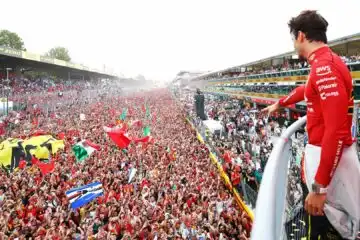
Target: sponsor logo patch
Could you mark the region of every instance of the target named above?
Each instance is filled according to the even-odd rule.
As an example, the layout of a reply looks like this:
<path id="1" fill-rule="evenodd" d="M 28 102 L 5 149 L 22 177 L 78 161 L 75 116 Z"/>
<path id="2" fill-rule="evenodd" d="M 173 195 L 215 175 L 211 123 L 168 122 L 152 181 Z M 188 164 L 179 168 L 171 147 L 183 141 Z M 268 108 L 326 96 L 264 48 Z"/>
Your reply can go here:
<path id="1" fill-rule="evenodd" d="M 325 100 L 329 97 L 332 97 L 339 96 L 339 94 L 337 90 L 336 92 L 324 93 L 324 92 L 320 94 L 320 98 L 323 100 Z"/>
<path id="2" fill-rule="evenodd" d="M 337 83 L 332 83 L 334 84 L 323 85 L 319 86 L 318 89 L 320 92 L 323 90 L 334 88 L 338 87 L 337 86 Z"/>
<path id="3" fill-rule="evenodd" d="M 333 77 L 329 77 L 320 79 L 316 81 L 317 86 L 318 85 L 325 82 L 330 81 L 335 81 L 337 79 L 334 75 Z"/>
<path id="4" fill-rule="evenodd" d="M 330 74 L 332 72 L 330 66 L 323 66 L 316 68 L 316 75 L 319 76 L 324 76 Z"/>

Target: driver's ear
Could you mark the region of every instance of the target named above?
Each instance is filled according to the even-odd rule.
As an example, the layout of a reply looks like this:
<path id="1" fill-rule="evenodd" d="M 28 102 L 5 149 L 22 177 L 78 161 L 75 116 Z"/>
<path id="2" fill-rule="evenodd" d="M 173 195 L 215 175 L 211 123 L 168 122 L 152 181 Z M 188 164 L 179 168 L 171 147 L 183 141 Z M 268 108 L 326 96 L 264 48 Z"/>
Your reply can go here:
<path id="1" fill-rule="evenodd" d="M 303 33 L 305 32 L 299 31 L 298 32 L 298 36 L 297 40 L 300 42 L 304 42 L 304 41 L 306 38 L 305 34 Z"/>

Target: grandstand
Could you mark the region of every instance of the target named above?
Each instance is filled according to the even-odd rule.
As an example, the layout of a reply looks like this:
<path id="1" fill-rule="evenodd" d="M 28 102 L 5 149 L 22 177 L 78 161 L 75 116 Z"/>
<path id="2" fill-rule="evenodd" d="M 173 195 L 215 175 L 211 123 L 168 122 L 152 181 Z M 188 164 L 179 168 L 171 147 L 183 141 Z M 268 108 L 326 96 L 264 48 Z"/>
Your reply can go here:
<path id="1" fill-rule="evenodd" d="M 191 85 L 200 87 L 207 94 L 213 96 L 217 99 L 223 99 L 224 95 L 230 98 L 228 101 L 240 100 L 241 103 L 246 105 L 251 109 L 260 109 L 268 105 L 275 103 L 280 98 L 286 95 L 299 85 L 304 84 L 307 80 L 309 72 L 309 67 L 307 63 L 298 58 L 295 52 L 288 52 L 286 53 L 249 63 L 221 70 L 203 74 L 192 79 Z M 288 161 L 291 167 L 288 188 L 284 196 L 286 196 L 285 211 L 284 217 L 277 215 L 277 219 L 284 219 L 273 224 L 283 224 L 285 231 L 281 234 L 285 234 L 284 239 L 302 239 L 306 234 L 302 225 L 303 220 L 303 213 L 299 204 L 288 204 L 295 197 L 288 194 L 290 193 L 294 194 L 294 189 L 290 188 L 297 188 L 297 176 L 298 169 L 293 167 L 294 158 L 298 158 L 296 151 L 303 147 L 303 139 L 300 140 L 293 136 L 295 130 L 302 132 L 304 120 L 290 130 L 287 135 L 291 141 L 290 146 L 293 147 L 293 154 L 288 155 L 287 149 L 289 145 L 284 144 L 282 151 L 284 161 Z M 329 46 L 340 56 L 347 65 L 353 78 L 355 99 L 360 99 L 360 33 L 348 36 L 328 42 Z M 282 111 L 279 115 L 284 118 L 291 124 L 306 114 L 306 104 L 302 102 L 290 106 Z M 242 181 L 242 198 L 251 208 L 255 207 L 257 196 L 257 190 L 245 183 L 247 178 L 243 176 Z M 358 120 L 358 100 L 355 105 L 354 126 L 359 125 Z M 225 121 L 225 125 L 230 124 L 231 112 L 227 111 L 228 116 Z M 281 187 L 275 189 L 271 188 L 275 193 L 281 195 Z M 223 100 L 215 100 L 220 102 L 212 105 L 222 105 Z M 224 156 L 223 152 L 217 155 L 220 159 Z M 275 173 L 278 166 L 271 166 Z M 199 131 L 205 132 L 205 130 L 201 129 Z M 211 104 L 214 100 L 209 100 Z"/>
<path id="2" fill-rule="evenodd" d="M 197 77 L 203 74 L 203 72 L 189 71 L 180 71 L 173 80 L 172 83 L 181 86 L 185 86 L 189 84 L 192 79 Z"/>
<path id="3" fill-rule="evenodd" d="M 294 51 L 282 54 L 257 61 L 218 71 L 203 74 L 192 79 L 194 81 L 205 81 L 207 86 L 217 90 L 221 90 L 230 93 L 235 92 L 241 92 L 242 89 L 246 89 L 239 95 L 246 96 L 277 99 L 288 92 L 283 90 L 283 86 L 291 86 L 301 84 L 306 81 L 309 70 L 306 63 L 300 60 Z M 355 81 L 360 79 L 360 33 L 334 40 L 328 43 L 330 47 L 348 63 L 349 68 Z M 252 86 L 268 86 L 271 93 L 261 92 L 250 92 Z M 360 90 L 357 90 L 359 96 Z"/>
<path id="4" fill-rule="evenodd" d="M 307 63 L 300 60 L 294 51 L 286 53 L 245 64 L 201 75 L 192 79 L 200 85 L 205 86 L 204 91 L 215 92 L 222 92 L 240 97 L 246 97 L 253 102 L 263 105 L 271 104 L 281 97 L 287 94 L 298 85 L 302 84 L 306 81 L 309 70 Z M 355 99 L 360 99 L 360 33 L 337 39 L 329 42 L 329 45 L 338 55 L 343 56 L 343 59 L 347 64 L 355 81 L 354 88 Z M 291 108 L 294 110 L 303 111 L 307 108 L 302 104 L 297 104 Z"/>
<path id="5" fill-rule="evenodd" d="M 56 92 L 60 92 L 76 88 L 80 84 L 88 84 L 94 82 L 103 82 L 117 80 L 117 82 L 127 86 L 127 88 L 137 87 L 144 84 L 143 82 L 135 81 L 131 78 L 118 77 L 112 73 L 89 67 L 84 65 L 52 58 L 38 54 L 9 48 L 0 45 L 0 80 L 4 81 L 0 86 L 0 113 L 7 113 L 12 110 L 15 110 L 22 106 L 28 105 L 25 101 L 25 94 L 31 94 L 23 89 L 30 90 Z M 24 98 L 20 101 L 18 97 L 22 94 Z M 33 85 L 32 88 L 23 88 L 27 86 Z M 9 84 L 13 87 L 8 87 Z"/>
<path id="6" fill-rule="evenodd" d="M 18 50 L 9 48 L 8 47 L 0 46 L 0 72 L 4 77 L 4 72 L 7 68 L 11 69 L 11 73 L 19 75 L 27 71 L 51 71 L 62 77 L 63 79 L 67 79 L 69 80 L 77 77 L 81 79 L 107 78 L 112 79 L 117 78 L 115 75 L 93 68 L 84 65 L 52 58 L 45 56 L 25 51 Z"/>

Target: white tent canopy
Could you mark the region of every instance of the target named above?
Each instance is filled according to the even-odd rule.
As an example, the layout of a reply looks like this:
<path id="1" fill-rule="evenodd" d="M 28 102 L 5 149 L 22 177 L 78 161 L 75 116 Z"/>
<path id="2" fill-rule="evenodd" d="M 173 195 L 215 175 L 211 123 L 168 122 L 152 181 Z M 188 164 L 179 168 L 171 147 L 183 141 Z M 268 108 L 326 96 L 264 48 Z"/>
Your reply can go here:
<path id="1" fill-rule="evenodd" d="M 221 125 L 220 121 L 212 120 L 206 120 L 202 122 L 204 123 L 203 124 L 209 129 L 211 133 L 213 133 L 217 130 L 221 131 L 223 130 L 223 126 Z"/>

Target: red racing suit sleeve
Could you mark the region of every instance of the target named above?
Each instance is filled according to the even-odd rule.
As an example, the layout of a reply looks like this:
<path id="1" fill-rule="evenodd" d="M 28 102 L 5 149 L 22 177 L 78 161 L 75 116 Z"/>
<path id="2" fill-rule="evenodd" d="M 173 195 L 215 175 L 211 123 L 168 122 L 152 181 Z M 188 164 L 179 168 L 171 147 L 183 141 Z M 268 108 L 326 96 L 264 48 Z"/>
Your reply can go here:
<path id="1" fill-rule="evenodd" d="M 301 85 L 292 91 L 288 96 L 284 97 L 279 100 L 279 104 L 281 107 L 285 107 L 289 105 L 294 104 L 296 103 L 304 100 L 305 86 L 306 85 Z"/>
<path id="2" fill-rule="evenodd" d="M 349 98 L 345 83 L 344 75 L 336 68 L 332 62 L 327 61 L 317 63 L 312 67 L 317 71 L 311 71 L 310 76 L 310 83 L 313 89 L 318 95 L 320 99 L 320 103 L 324 124 L 324 134 L 322 138 L 320 163 L 314 180 L 325 187 L 329 184 L 340 159 L 343 150 L 344 144 L 348 134 L 348 104 Z"/>

